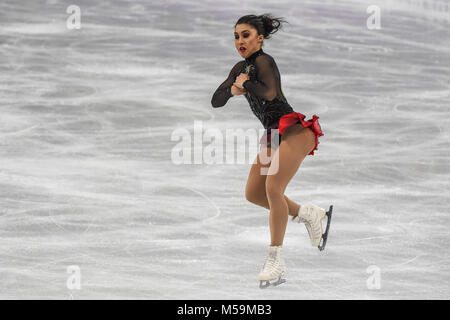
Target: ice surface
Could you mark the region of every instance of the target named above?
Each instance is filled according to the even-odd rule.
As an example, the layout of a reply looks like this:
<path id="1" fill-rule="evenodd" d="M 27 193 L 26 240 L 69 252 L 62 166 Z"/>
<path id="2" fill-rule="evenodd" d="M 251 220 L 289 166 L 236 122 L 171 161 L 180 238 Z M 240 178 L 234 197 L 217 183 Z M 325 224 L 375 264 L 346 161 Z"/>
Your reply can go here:
<path id="1" fill-rule="evenodd" d="M 381 10 L 381 30 L 369 30 L 366 26 L 368 1 L 176 1 L 76 1 L 81 9 L 81 30 L 67 29 L 67 1 L 1 1 L 0 6 L 0 298 L 101 299 L 384 299 L 450 299 L 449 211 L 450 171 L 450 24 L 449 1 L 376 1 Z M 283 90 L 293 109 L 308 116 L 318 115 L 324 134 L 314 157 L 308 156 L 286 190 L 286 195 L 301 204 L 335 205 L 327 250 L 320 252 L 311 246 L 304 226 L 289 222 L 283 247 L 287 266 L 287 282 L 274 290 L 259 290 L 257 276 L 264 261 L 269 240 L 268 211 L 246 201 L 244 195 L 250 164 L 174 164 L 170 156 L 177 142 L 170 139 L 176 127 L 192 132 L 195 119 L 224 133 L 226 128 L 261 129 L 243 97 L 233 97 L 224 108 L 212 109 L 210 97 L 235 63 L 241 59 L 234 46 L 233 26 L 240 15 L 267 12 L 286 18 L 290 23 L 264 44 L 264 50 L 275 58 L 282 76 Z M 68 267 L 76 265 L 81 270 L 81 289 L 68 288 Z M 380 269 L 380 289 L 374 289 L 367 285 L 371 265 Z"/>

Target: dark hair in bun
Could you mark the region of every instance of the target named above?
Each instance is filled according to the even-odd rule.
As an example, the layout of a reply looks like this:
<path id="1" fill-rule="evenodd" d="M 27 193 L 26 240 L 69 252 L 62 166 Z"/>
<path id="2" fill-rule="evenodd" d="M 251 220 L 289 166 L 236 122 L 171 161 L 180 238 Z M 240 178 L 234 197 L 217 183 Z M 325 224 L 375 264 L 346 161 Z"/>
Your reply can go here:
<path id="1" fill-rule="evenodd" d="M 273 17 L 270 13 L 259 15 L 246 15 L 239 18 L 235 25 L 242 24 L 248 24 L 255 28 L 259 35 L 263 34 L 265 39 L 270 39 L 271 34 L 277 32 L 281 27 L 283 22 L 289 23 L 281 18 L 277 18 Z"/>

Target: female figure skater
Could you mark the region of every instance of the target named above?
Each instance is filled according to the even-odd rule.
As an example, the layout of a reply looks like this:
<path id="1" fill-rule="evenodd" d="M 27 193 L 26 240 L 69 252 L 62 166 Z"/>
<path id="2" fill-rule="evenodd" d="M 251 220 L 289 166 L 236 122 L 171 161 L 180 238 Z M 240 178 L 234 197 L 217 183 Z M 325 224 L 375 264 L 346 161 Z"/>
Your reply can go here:
<path id="1" fill-rule="evenodd" d="M 245 95 L 253 112 L 267 130 L 260 141 L 261 148 L 250 170 L 246 188 L 246 200 L 270 210 L 269 220 L 271 240 L 266 261 L 259 275 L 261 288 L 286 282 L 282 277 L 286 271 L 282 252 L 282 245 L 289 214 L 293 221 L 305 223 L 312 244 L 321 250 L 325 247 L 332 210 L 331 205 L 329 211 L 314 205 L 300 205 L 283 195 L 288 183 L 295 174 L 306 155 L 313 155 L 319 142 L 318 137 L 323 135 L 316 114 L 309 120 L 304 120 L 305 116 L 294 111 L 287 101 L 281 89 L 280 74 L 274 59 L 262 50 L 263 40 L 268 38 L 280 28 L 282 19 L 274 18 L 269 14 L 257 15 L 247 15 L 240 18 L 235 25 L 235 47 L 244 59 L 238 62 L 232 69 L 228 77 L 217 89 L 212 97 L 211 104 L 215 108 L 224 106 L 232 96 Z M 278 130 L 279 143 L 271 144 L 273 130 Z M 324 234 L 322 228 L 322 219 L 327 215 L 327 227 Z M 265 154 L 271 161 L 260 161 Z M 262 173 L 266 168 L 267 174 Z"/>

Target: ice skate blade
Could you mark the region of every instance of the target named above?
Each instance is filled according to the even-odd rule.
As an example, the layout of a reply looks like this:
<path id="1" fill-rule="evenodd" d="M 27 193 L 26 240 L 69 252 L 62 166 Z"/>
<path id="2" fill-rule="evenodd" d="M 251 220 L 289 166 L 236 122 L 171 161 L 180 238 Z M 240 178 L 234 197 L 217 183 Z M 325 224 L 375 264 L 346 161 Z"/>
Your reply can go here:
<path id="1" fill-rule="evenodd" d="M 267 287 L 273 286 L 277 286 L 287 281 L 280 276 L 275 282 L 269 282 L 272 280 L 261 280 L 260 283 L 259 287 L 262 289 L 269 288 Z"/>
<path id="2" fill-rule="evenodd" d="M 327 224 L 326 229 L 323 235 L 322 236 L 322 244 L 318 246 L 318 250 L 323 251 L 325 248 L 328 236 L 329 229 L 330 227 L 333 205 L 331 205 L 329 209 L 326 213 L 327 219 Z"/>

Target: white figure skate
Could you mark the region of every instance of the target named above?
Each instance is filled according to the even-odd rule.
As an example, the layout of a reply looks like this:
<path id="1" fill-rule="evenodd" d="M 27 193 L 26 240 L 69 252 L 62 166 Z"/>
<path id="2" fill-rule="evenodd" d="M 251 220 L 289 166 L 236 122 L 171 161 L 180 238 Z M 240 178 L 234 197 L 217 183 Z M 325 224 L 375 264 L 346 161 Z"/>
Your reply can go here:
<path id="1" fill-rule="evenodd" d="M 333 205 L 331 205 L 328 211 L 315 205 L 301 205 L 298 215 L 291 220 L 295 221 L 299 223 L 304 223 L 309 235 L 312 246 L 317 246 L 320 251 L 324 250 L 327 240 L 331 219 Z M 327 216 L 327 224 L 325 232 L 323 234 L 322 221 L 325 216 Z"/>
<path id="2" fill-rule="evenodd" d="M 282 256 L 282 246 L 269 246 L 268 251 L 268 255 L 265 263 L 259 275 L 260 288 L 266 288 L 270 286 L 276 286 L 287 281 L 281 277 L 285 274 L 285 264 L 284 260 Z"/>

